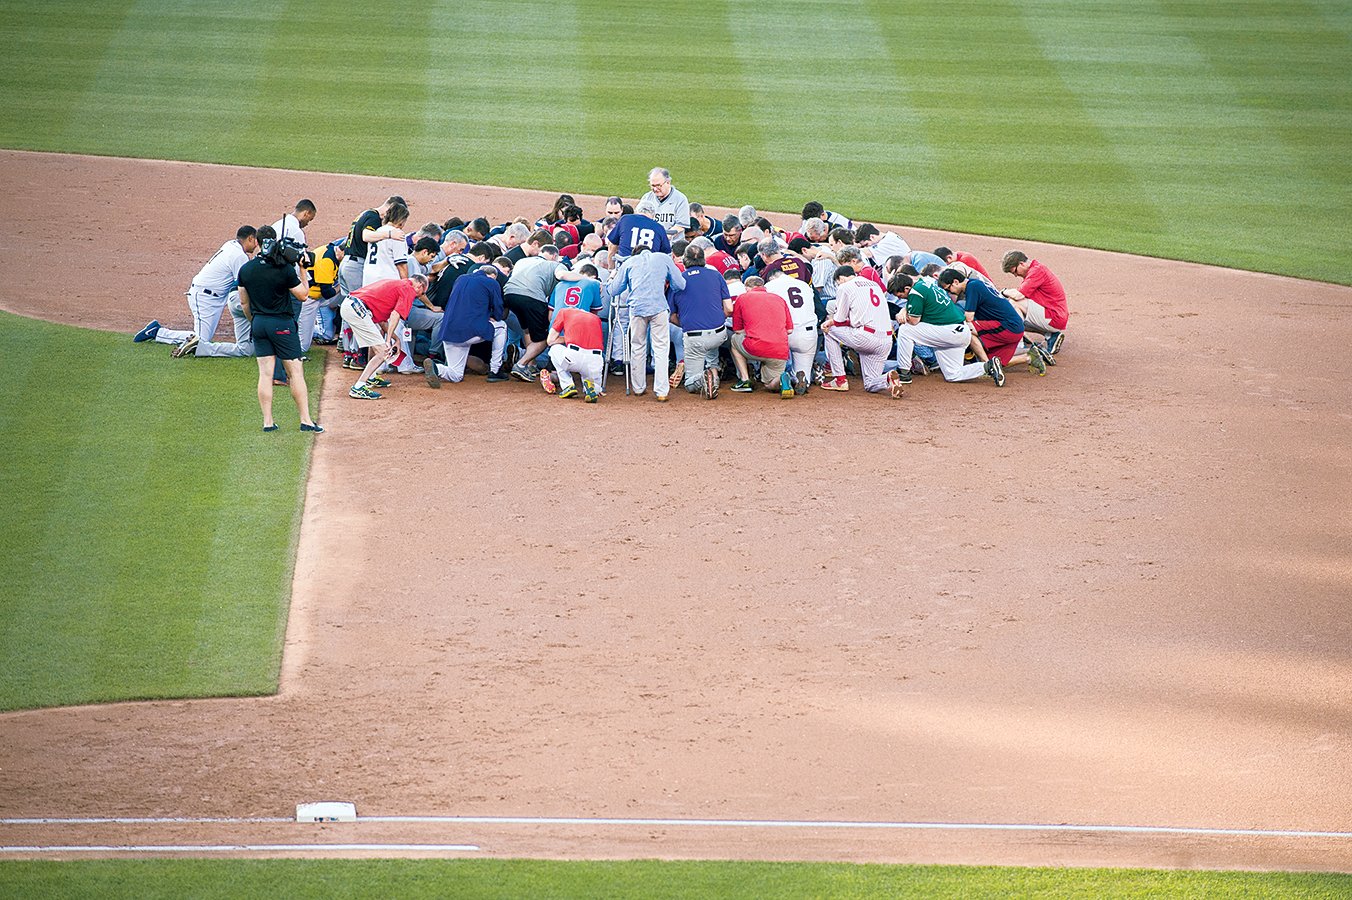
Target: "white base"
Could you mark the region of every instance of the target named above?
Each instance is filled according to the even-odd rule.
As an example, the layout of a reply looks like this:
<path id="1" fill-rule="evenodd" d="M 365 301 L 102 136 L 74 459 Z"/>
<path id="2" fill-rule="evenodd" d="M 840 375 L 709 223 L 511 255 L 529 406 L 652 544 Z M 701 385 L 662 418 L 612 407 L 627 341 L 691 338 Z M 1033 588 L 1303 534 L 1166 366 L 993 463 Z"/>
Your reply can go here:
<path id="1" fill-rule="evenodd" d="M 298 804 L 296 808 L 296 821 L 300 823 L 343 822 L 355 822 L 357 818 L 355 804 L 348 802 L 313 802 Z"/>

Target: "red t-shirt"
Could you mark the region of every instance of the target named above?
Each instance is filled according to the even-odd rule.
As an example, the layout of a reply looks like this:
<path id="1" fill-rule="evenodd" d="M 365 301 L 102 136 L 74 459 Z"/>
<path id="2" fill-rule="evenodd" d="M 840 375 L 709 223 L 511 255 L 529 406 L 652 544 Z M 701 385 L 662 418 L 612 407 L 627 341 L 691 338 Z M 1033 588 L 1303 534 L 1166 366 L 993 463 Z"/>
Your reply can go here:
<path id="1" fill-rule="evenodd" d="M 764 359 L 787 359 L 789 351 L 788 334 L 794 327 L 788 306 L 784 299 L 764 289 L 752 289 L 735 298 L 732 318 L 733 330 L 745 332 L 743 345 L 747 354 Z"/>
<path id="2" fill-rule="evenodd" d="M 1066 294 L 1060 281 L 1051 271 L 1037 260 L 1030 260 L 1029 269 L 1018 290 L 1026 297 L 1046 310 L 1048 320 L 1054 329 L 1064 330 L 1068 322 L 1068 308 Z"/>
<path id="3" fill-rule="evenodd" d="M 416 295 L 416 288 L 411 281 L 403 279 L 383 279 L 354 291 L 353 296 L 361 300 L 371 312 L 373 321 L 378 326 L 383 326 L 387 323 L 392 312 L 397 312 L 401 320 L 406 320 Z"/>
<path id="4" fill-rule="evenodd" d="M 886 286 L 883 281 L 879 272 L 873 266 L 865 266 L 857 273 L 868 279 L 874 283 L 886 293 Z"/>
<path id="5" fill-rule="evenodd" d="M 721 275 L 726 273 L 728 269 L 740 267 L 735 257 L 720 250 L 716 250 L 706 255 L 705 264 L 714 269 Z"/>
<path id="6" fill-rule="evenodd" d="M 964 251 L 959 251 L 954 254 L 955 260 L 964 264 L 979 272 L 989 280 L 991 277 L 976 257 Z"/>
<path id="7" fill-rule="evenodd" d="M 562 335 L 564 342 L 588 350 L 601 350 L 603 342 L 602 333 L 602 324 L 600 318 L 591 312 L 569 307 L 561 307 L 555 317 L 551 327 Z"/>

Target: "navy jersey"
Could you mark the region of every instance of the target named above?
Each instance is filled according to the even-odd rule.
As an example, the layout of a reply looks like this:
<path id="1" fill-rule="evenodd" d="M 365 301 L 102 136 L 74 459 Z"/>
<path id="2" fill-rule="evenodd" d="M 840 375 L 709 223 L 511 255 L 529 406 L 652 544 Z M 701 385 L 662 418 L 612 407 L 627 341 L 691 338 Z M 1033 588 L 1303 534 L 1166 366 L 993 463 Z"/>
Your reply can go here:
<path id="1" fill-rule="evenodd" d="M 622 216 L 606 238 L 608 242 L 617 246 L 619 257 L 633 256 L 636 247 L 645 247 L 651 251 L 666 254 L 671 253 L 671 244 L 664 227 L 654 219 L 634 213 Z"/>

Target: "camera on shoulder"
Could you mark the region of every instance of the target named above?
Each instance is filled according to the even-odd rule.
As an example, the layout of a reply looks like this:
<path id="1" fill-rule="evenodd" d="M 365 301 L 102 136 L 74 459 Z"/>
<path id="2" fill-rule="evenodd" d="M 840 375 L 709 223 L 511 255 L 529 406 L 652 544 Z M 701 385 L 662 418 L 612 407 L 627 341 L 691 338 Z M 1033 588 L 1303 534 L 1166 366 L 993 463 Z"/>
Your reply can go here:
<path id="1" fill-rule="evenodd" d="M 295 265 L 304 257 L 304 250 L 302 245 L 290 238 L 283 238 L 279 239 L 266 239 L 261 242 L 259 248 L 259 255 L 269 263 L 276 266 Z"/>

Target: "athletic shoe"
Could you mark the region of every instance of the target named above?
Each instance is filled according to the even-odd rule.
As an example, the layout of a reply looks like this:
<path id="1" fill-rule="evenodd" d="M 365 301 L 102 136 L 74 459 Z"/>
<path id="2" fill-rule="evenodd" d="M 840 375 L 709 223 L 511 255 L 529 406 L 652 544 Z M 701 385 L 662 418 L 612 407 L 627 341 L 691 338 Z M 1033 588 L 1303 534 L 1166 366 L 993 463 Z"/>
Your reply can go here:
<path id="1" fill-rule="evenodd" d="M 1064 340 L 1064 332 L 1053 332 L 1047 335 L 1046 353 L 1050 356 L 1055 356 L 1062 347 Z"/>
<path id="2" fill-rule="evenodd" d="M 712 400 L 717 397 L 720 385 L 719 375 L 717 371 L 714 367 L 708 367 L 705 371 L 701 394 L 707 400 Z"/>
<path id="3" fill-rule="evenodd" d="M 358 363 L 355 354 L 345 352 L 342 367 L 344 369 L 360 371 L 365 367 Z"/>
<path id="4" fill-rule="evenodd" d="M 353 387 L 349 390 L 349 397 L 354 399 L 369 400 L 376 400 L 381 399 L 382 395 L 368 387 L 366 383 L 362 383 Z"/>
<path id="5" fill-rule="evenodd" d="M 849 386 L 847 378 L 843 376 L 827 376 L 824 380 L 821 386 L 822 390 L 845 392 L 849 390 Z"/>
<path id="6" fill-rule="evenodd" d="M 669 394 L 655 394 L 655 399 L 657 402 L 664 403 L 668 402 L 669 398 Z"/>
<path id="7" fill-rule="evenodd" d="M 794 393 L 800 396 L 808 394 L 809 386 L 805 375 L 802 371 L 795 373 L 794 382 Z"/>
<path id="8" fill-rule="evenodd" d="M 300 431 L 318 434 L 323 433 L 324 429 L 320 424 L 316 423 L 311 425 L 303 423 L 300 426 Z"/>
<path id="9" fill-rule="evenodd" d="M 894 370 L 887 373 L 887 383 L 890 394 L 894 399 L 902 399 L 905 384 L 910 384 L 910 379 L 902 380 L 900 370 Z"/>
<path id="10" fill-rule="evenodd" d="M 897 381 L 902 385 L 910 385 L 914 379 L 910 368 L 899 368 L 893 372 L 897 376 Z M 890 376 L 893 373 L 889 373 L 889 382 Z"/>
<path id="11" fill-rule="evenodd" d="M 1035 344 L 1029 344 L 1028 351 L 1030 372 L 1039 376 L 1045 376 L 1047 373 L 1047 363 L 1042 349 Z"/>
<path id="12" fill-rule="evenodd" d="M 171 357 L 177 359 L 182 358 L 190 354 L 195 350 L 199 343 L 199 337 L 195 334 L 190 334 L 188 339 L 171 351 Z"/>
<path id="13" fill-rule="evenodd" d="M 674 369 L 669 378 L 669 385 L 674 388 L 680 385 L 684 379 L 685 367 L 685 363 L 683 360 L 676 363 Z"/>
<path id="14" fill-rule="evenodd" d="M 137 343 L 154 340 L 161 326 L 158 320 L 152 320 L 133 336 L 133 341 Z"/>
<path id="15" fill-rule="evenodd" d="M 424 359 L 423 366 L 423 372 L 429 388 L 440 389 L 442 381 L 437 373 L 436 366 L 436 362 L 429 357 Z"/>
<path id="16" fill-rule="evenodd" d="M 265 433 L 275 432 L 279 430 L 279 425 L 274 424 L 269 426 L 263 426 L 262 431 Z"/>
<path id="17" fill-rule="evenodd" d="M 560 399 L 569 399 L 577 397 L 579 393 L 575 385 L 570 385 L 562 390 L 559 394 Z"/>
<path id="18" fill-rule="evenodd" d="M 731 388 L 732 392 L 746 393 L 754 392 L 754 388 L 750 380 L 737 380 Z"/>
<path id="19" fill-rule="evenodd" d="M 597 403 L 599 395 L 595 384 L 589 380 L 584 380 L 583 385 L 584 401 L 588 403 Z"/>
<path id="20" fill-rule="evenodd" d="M 811 378 L 811 384 L 819 386 L 825 382 L 827 376 L 825 367 L 821 363 L 814 362 L 812 367 Z"/>
<path id="21" fill-rule="evenodd" d="M 857 352 L 852 349 L 847 349 L 844 354 L 844 362 L 846 374 L 853 374 L 858 376 L 862 371 Z"/>
<path id="22" fill-rule="evenodd" d="M 506 382 L 510 380 L 508 376 L 499 372 L 490 372 L 486 379 L 488 383 L 499 383 Z"/>
<path id="23" fill-rule="evenodd" d="M 1005 384 L 1005 377 L 1001 363 L 997 358 L 992 357 L 985 363 L 985 373 L 993 379 L 997 387 L 1003 387 Z"/>
<path id="24" fill-rule="evenodd" d="M 795 393 L 794 382 L 787 371 L 781 374 L 780 379 L 780 392 L 781 398 L 786 399 L 794 397 Z"/>
<path id="25" fill-rule="evenodd" d="M 535 376 L 527 366 L 518 364 L 509 369 L 510 376 L 520 381 L 529 383 L 535 380 Z"/>
<path id="26" fill-rule="evenodd" d="M 546 370 L 542 370 L 538 373 L 539 377 L 539 382 L 544 392 L 551 395 L 556 393 L 557 387 L 554 383 L 550 372 Z M 512 373 L 515 374 L 515 369 Z"/>
<path id="27" fill-rule="evenodd" d="M 520 355 L 520 349 L 518 345 L 514 343 L 506 346 L 504 350 L 504 359 L 503 372 L 510 372 L 515 365 Z"/>
<path id="28" fill-rule="evenodd" d="M 377 375 L 374 375 L 366 381 L 367 386 L 374 389 L 387 388 L 391 386 L 392 382 L 384 378 Z"/>

